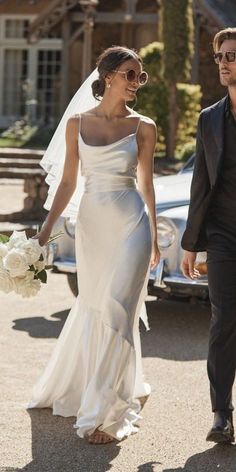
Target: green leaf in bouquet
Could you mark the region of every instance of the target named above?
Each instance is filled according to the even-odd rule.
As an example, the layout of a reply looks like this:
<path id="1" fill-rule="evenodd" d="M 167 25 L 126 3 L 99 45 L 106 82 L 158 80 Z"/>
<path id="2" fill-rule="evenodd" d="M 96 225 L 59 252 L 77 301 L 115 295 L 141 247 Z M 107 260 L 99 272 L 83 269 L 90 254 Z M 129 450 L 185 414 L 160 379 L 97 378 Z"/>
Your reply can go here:
<path id="1" fill-rule="evenodd" d="M 35 268 L 33 264 L 30 265 L 28 270 L 32 270 L 30 271 L 35 272 L 36 269 Z"/>
<path id="2" fill-rule="evenodd" d="M 29 270 L 31 271 L 35 271 L 36 270 L 33 264 L 29 266 Z"/>
<path id="3" fill-rule="evenodd" d="M 43 270 L 37 273 L 37 278 L 40 279 L 42 283 L 46 283 L 47 281 L 47 274 L 46 270 Z"/>
<path id="4" fill-rule="evenodd" d="M 43 261 L 44 260 L 43 255 L 41 252 L 39 259 L 39 261 Z"/>
<path id="5" fill-rule="evenodd" d="M 55 266 L 52 265 L 45 265 L 45 270 L 51 269 Z"/>
<path id="6" fill-rule="evenodd" d="M 2 234 L 0 234 L 0 243 L 3 243 L 4 244 L 8 242 L 10 238 L 9 236 Z"/>

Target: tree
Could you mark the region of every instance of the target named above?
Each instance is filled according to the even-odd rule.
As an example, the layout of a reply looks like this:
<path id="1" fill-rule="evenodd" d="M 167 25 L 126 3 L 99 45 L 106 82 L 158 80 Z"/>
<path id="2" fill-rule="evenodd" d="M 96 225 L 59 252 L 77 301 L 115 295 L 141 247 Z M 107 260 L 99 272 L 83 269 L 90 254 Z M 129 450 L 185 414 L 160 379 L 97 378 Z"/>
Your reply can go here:
<path id="1" fill-rule="evenodd" d="M 164 46 L 164 53 L 163 57 L 164 65 L 164 79 L 166 83 L 168 91 L 169 112 L 167 144 L 167 157 L 174 157 L 176 133 L 177 129 L 177 91 L 177 83 L 185 83 L 190 80 L 191 66 L 191 61 L 193 54 L 193 39 L 194 29 L 193 25 L 192 0 L 162 0 L 161 19 L 161 33 Z"/>
<path id="2" fill-rule="evenodd" d="M 169 122 L 168 118 L 169 116 L 168 91 L 166 82 L 163 78 L 163 52 L 164 48 L 163 43 L 157 42 L 153 42 L 142 48 L 139 52 L 145 65 L 145 69 L 149 75 L 149 80 L 147 85 L 139 90 L 137 105 L 137 112 L 148 116 L 154 120 L 157 126 L 158 134 L 158 139 L 156 147 L 156 154 L 160 157 L 166 156 L 166 145 L 168 136 Z M 196 128 L 200 109 L 201 92 L 200 85 L 184 83 L 176 83 L 176 102 L 177 106 L 176 119 L 175 157 L 185 159 L 189 156 L 195 145 Z"/>

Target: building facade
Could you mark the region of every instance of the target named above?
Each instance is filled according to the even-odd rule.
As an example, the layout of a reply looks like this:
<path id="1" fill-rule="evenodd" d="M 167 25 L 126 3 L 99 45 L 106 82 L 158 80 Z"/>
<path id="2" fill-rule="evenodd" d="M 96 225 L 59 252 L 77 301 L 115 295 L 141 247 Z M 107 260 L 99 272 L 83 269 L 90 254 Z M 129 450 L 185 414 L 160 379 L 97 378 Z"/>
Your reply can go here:
<path id="1" fill-rule="evenodd" d="M 158 0 L 48 0 L 1 0 L 0 5 L 0 128 L 4 128 L 26 113 L 30 116 L 32 120 L 40 123 L 54 126 L 58 120 L 70 99 L 78 88 L 83 80 L 95 66 L 96 58 L 104 48 L 116 44 L 125 44 L 130 47 L 139 48 L 157 39 Z"/>
<path id="2" fill-rule="evenodd" d="M 104 48 L 117 44 L 121 44 L 138 49 L 158 39 L 159 12 L 161 0 L 0 0 L 0 128 L 4 128 L 26 114 L 34 121 L 51 126 L 56 124 L 69 101 L 84 79 L 95 66 L 96 58 Z M 215 32 L 227 26 L 236 25 L 236 0 L 193 0 L 195 29 L 195 52 L 192 71 L 192 83 L 200 83 L 203 93 L 202 106 L 208 106 L 226 93 L 219 83 L 217 69 L 212 58 L 212 40 Z"/>
<path id="3" fill-rule="evenodd" d="M 26 113 L 26 108 L 31 109 L 33 114 L 33 118 L 39 120 L 48 117 L 48 122 L 50 122 L 51 117 L 58 116 L 59 112 L 58 102 L 60 93 L 60 82 L 62 39 L 60 37 L 53 37 L 43 38 L 33 44 L 28 41 L 29 26 L 35 19 L 40 12 L 39 5 L 42 9 L 47 3 L 46 1 L 38 2 L 39 3 L 10 1 L 0 3 L 0 127 L 4 128 Z"/>

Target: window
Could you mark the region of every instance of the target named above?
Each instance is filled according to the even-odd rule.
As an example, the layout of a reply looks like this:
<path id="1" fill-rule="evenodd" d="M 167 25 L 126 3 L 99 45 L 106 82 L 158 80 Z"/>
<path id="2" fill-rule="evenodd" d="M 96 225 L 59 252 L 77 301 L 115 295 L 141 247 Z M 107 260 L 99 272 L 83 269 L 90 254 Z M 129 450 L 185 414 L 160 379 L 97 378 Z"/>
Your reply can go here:
<path id="1" fill-rule="evenodd" d="M 5 22 L 5 38 L 9 38 L 13 39 L 18 38 L 27 38 L 29 27 L 29 20 L 15 19 L 7 19 Z"/>
<path id="2" fill-rule="evenodd" d="M 26 115 L 27 109 L 35 119 L 38 119 L 40 123 L 56 124 L 60 115 L 61 64 L 61 54 L 62 42 L 60 38 L 44 38 L 35 43 L 29 44 L 28 37 L 30 25 L 36 15 L 25 14 L 9 14 L 9 16 L 4 14 L 0 19 L 0 34 L 1 38 L 0 51 L 0 83 L 2 87 L 0 95 L 0 121 L 2 126 L 6 126 L 14 120 Z"/>
<path id="3" fill-rule="evenodd" d="M 28 66 L 28 50 L 16 50 L 6 49 L 4 52 L 4 69 L 3 76 L 4 84 L 3 107 L 3 112 L 5 115 L 16 116 L 21 116 L 25 114 L 25 101 L 23 87 L 24 80 L 27 78 Z"/>
<path id="4" fill-rule="evenodd" d="M 38 104 L 37 108 L 38 114 L 38 118 L 43 119 L 44 123 L 49 124 L 54 124 L 54 121 L 60 116 L 60 105 L 61 65 L 61 51 L 57 50 L 39 50 L 38 53 L 37 80 L 37 98 Z"/>

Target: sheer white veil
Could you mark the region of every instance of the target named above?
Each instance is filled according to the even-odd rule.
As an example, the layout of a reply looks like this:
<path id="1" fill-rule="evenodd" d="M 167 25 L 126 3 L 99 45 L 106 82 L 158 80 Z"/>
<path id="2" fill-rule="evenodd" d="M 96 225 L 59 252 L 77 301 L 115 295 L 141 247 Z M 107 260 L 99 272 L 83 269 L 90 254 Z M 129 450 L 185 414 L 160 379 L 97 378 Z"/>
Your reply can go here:
<path id="1" fill-rule="evenodd" d="M 85 81 L 78 90 L 73 97 L 65 111 L 63 116 L 47 148 L 43 157 L 40 162 L 41 167 L 45 170 L 48 175 L 46 176 L 45 181 L 49 186 L 47 198 L 43 206 L 46 210 L 50 210 L 56 192 L 62 177 L 64 167 L 66 147 L 65 136 L 66 127 L 68 119 L 73 115 L 82 113 L 99 104 L 93 95 L 91 86 L 94 80 L 98 79 L 99 75 L 96 68 Z M 84 183 L 84 179 L 81 173 L 81 162 L 80 160 L 76 189 L 71 198 L 68 204 L 62 213 L 61 216 L 76 218 L 81 197 L 83 193 Z"/>

